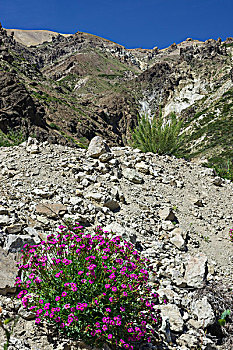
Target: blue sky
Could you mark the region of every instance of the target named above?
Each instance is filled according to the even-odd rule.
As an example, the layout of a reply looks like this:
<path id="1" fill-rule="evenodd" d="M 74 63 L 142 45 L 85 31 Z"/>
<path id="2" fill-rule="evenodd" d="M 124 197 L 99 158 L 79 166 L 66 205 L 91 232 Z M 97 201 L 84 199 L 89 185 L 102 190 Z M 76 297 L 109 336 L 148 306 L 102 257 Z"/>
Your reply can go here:
<path id="1" fill-rule="evenodd" d="M 160 48 L 166 47 L 174 42 L 178 43 L 184 40 L 188 37 L 195 39 L 205 40 L 209 38 L 217 39 L 219 36 L 224 40 L 229 36 L 233 36 L 233 0 L 0 0 L 0 20 L 4 28 L 29 29 L 47 29 L 64 33 L 73 33 L 80 31 L 91 33 L 111 40 L 123 45 L 128 48 L 140 47 L 145 48 L 152 48 L 157 45 Z"/>

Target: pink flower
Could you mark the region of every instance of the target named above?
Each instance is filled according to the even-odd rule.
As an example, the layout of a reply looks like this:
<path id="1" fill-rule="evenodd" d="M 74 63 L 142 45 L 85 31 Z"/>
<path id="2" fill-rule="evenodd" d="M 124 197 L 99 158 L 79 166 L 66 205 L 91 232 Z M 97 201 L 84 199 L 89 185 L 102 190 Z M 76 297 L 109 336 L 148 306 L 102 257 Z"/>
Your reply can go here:
<path id="1" fill-rule="evenodd" d="M 112 334 L 109 334 L 108 337 L 108 339 L 112 339 L 113 335 L 112 337 Z"/>
<path id="2" fill-rule="evenodd" d="M 41 304 L 45 303 L 44 302 L 44 300 L 40 299 L 39 302 Z"/>
<path id="3" fill-rule="evenodd" d="M 70 308 L 70 304 L 65 304 L 64 307 L 66 309 Z"/>
<path id="4" fill-rule="evenodd" d="M 56 296 L 55 301 L 59 301 L 60 299 L 60 297 L 58 296 Z"/>
<path id="5" fill-rule="evenodd" d="M 127 292 L 123 292 L 124 297 L 125 296 L 128 296 L 128 293 Z"/>
<path id="6" fill-rule="evenodd" d="M 106 308 L 106 312 L 111 312 L 111 309 L 110 308 Z"/>
<path id="7" fill-rule="evenodd" d="M 107 289 L 110 288 L 110 284 L 105 284 L 105 288 Z"/>
<path id="8" fill-rule="evenodd" d="M 46 303 L 44 307 L 44 310 L 48 310 L 50 306 L 50 303 Z"/>
<path id="9" fill-rule="evenodd" d="M 110 297 L 109 300 L 111 302 L 113 302 L 114 298 L 113 300 L 113 297 Z"/>
<path id="10" fill-rule="evenodd" d="M 117 287 L 112 287 L 112 291 L 116 292 L 117 291 Z"/>
<path id="11" fill-rule="evenodd" d="M 80 275 L 84 273 L 84 271 L 78 271 L 78 275 Z"/>
<path id="12" fill-rule="evenodd" d="M 102 329 L 105 331 L 109 328 L 105 325 L 103 325 Z"/>
<path id="13" fill-rule="evenodd" d="M 36 318 L 35 321 L 36 324 L 38 324 L 42 321 L 41 320 L 40 318 Z"/>
<path id="14" fill-rule="evenodd" d="M 120 309 L 123 313 L 125 310 L 125 308 L 124 307 L 120 307 Z"/>
<path id="15" fill-rule="evenodd" d="M 67 294 L 68 293 L 64 291 L 63 293 L 62 291 L 62 295 L 64 298 Z"/>

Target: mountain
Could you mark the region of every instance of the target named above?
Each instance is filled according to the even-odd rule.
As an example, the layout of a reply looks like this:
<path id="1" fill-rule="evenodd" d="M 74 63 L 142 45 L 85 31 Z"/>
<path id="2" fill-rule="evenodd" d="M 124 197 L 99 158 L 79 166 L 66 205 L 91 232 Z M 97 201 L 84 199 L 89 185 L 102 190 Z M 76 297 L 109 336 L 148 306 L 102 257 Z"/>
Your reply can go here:
<path id="1" fill-rule="evenodd" d="M 9 30 L 0 29 L 0 55 L 1 83 L 0 128 L 5 136 L 9 129 L 17 130 L 27 135 L 34 135 L 40 140 L 70 144 L 74 143 L 85 146 L 96 135 L 101 135 L 109 141 L 111 145 L 126 145 L 132 129 L 137 125 L 137 114 L 145 109 L 155 113 L 161 108 L 165 116 L 174 110 L 184 121 L 185 141 L 183 146 L 182 155 L 198 160 L 203 159 L 221 167 L 232 159 L 233 123 L 232 119 L 233 103 L 233 74 L 232 63 L 233 39 L 228 37 L 226 41 L 210 39 L 204 42 L 189 38 L 179 44 L 173 44 L 165 49 L 129 49 L 103 38 L 90 34 L 79 32 L 69 35 L 64 35 L 47 31 L 31 31 Z M 31 42 L 35 46 L 28 46 Z"/>

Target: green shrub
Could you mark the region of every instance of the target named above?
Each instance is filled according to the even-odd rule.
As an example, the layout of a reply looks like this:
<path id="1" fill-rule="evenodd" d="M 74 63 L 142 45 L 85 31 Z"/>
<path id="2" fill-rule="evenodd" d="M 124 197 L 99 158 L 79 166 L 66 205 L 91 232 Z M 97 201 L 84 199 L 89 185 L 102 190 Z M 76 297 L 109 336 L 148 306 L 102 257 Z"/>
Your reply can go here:
<path id="1" fill-rule="evenodd" d="M 158 308 L 159 299 L 156 291 L 159 283 L 154 284 L 154 291 L 149 284 L 149 274 L 154 274 L 152 267 L 147 265 L 149 260 L 140 256 L 131 243 L 129 243 L 113 233 L 105 232 L 99 227 L 92 233 L 84 233 L 82 225 L 70 228 L 61 225 L 58 233 L 48 235 L 47 240 L 33 246 L 25 245 L 19 266 L 22 278 L 18 277 L 16 283 L 20 288 L 19 296 L 25 308 L 35 311 L 36 318 L 35 322 L 39 324 L 44 321 L 51 323 L 59 330 L 69 336 L 95 346 L 101 346 L 106 343 L 113 347 L 120 347 L 133 349 L 134 344 L 142 341 L 157 342 L 157 330 L 161 323 L 160 312 Z"/>
<path id="2" fill-rule="evenodd" d="M 3 133 L 0 129 L 0 147 L 3 146 L 7 147 L 12 146 L 16 146 L 20 144 L 25 141 L 25 137 L 24 133 L 20 130 L 16 130 L 10 129 L 9 130 L 7 134 Z"/>
<path id="3" fill-rule="evenodd" d="M 167 118 L 163 118 L 161 111 L 158 116 L 149 117 L 149 115 L 145 113 L 141 115 L 141 118 L 138 118 L 138 126 L 134 130 L 132 134 L 132 140 L 131 144 L 132 146 L 140 149 L 144 152 L 151 152 L 161 154 L 159 155 L 166 154 L 170 155 L 173 154 L 177 154 L 182 142 L 183 138 L 180 134 L 182 126 L 182 121 L 177 119 L 175 113 L 171 113 Z"/>
<path id="4" fill-rule="evenodd" d="M 229 232 L 229 236 L 231 241 L 233 242 L 233 229 L 230 229 Z"/>
<path id="5" fill-rule="evenodd" d="M 208 167 L 214 168 L 218 176 L 225 178 L 229 180 L 233 181 L 233 158 L 228 158 L 224 157 L 224 153 L 223 155 L 215 156 L 209 159 L 207 164 L 207 168 Z M 232 156 L 232 151 L 230 151 L 228 156 Z"/>

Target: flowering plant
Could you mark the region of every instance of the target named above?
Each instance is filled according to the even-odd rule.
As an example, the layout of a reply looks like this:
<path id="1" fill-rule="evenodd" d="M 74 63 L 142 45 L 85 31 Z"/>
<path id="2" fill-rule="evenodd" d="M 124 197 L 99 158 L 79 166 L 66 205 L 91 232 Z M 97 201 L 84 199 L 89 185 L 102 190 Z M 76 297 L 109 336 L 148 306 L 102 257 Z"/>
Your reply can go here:
<path id="1" fill-rule="evenodd" d="M 229 232 L 229 236 L 231 241 L 233 242 L 233 229 L 230 229 Z"/>
<path id="2" fill-rule="evenodd" d="M 16 297 L 20 298 L 24 307 L 35 312 L 36 317 L 35 324 L 40 324 L 43 320 L 54 324 L 61 332 L 92 345 L 101 346 L 105 343 L 117 347 L 133 349 L 134 343 L 144 341 L 151 342 L 152 337 L 156 342 L 156 330 L 161 324 L 160 310 L 158 308 L 159 297 L 149 284 L 149 273 L 153 275 L 152 267 L 147 267 L 149 260 L 140 256 L 132 244 L 115 235 L 97 227 L 94 233 L 85 233 L 82 226 L 77 225 L 71 228 L 60 225 L 57 233 L 48 235 L 46 240 L 37 245 L 25 245 L 19 266 L 21 277 L 17 278 L 16 285 L 21 289 Z M 153 287 L 158 287 L 157 281 Z"/>

